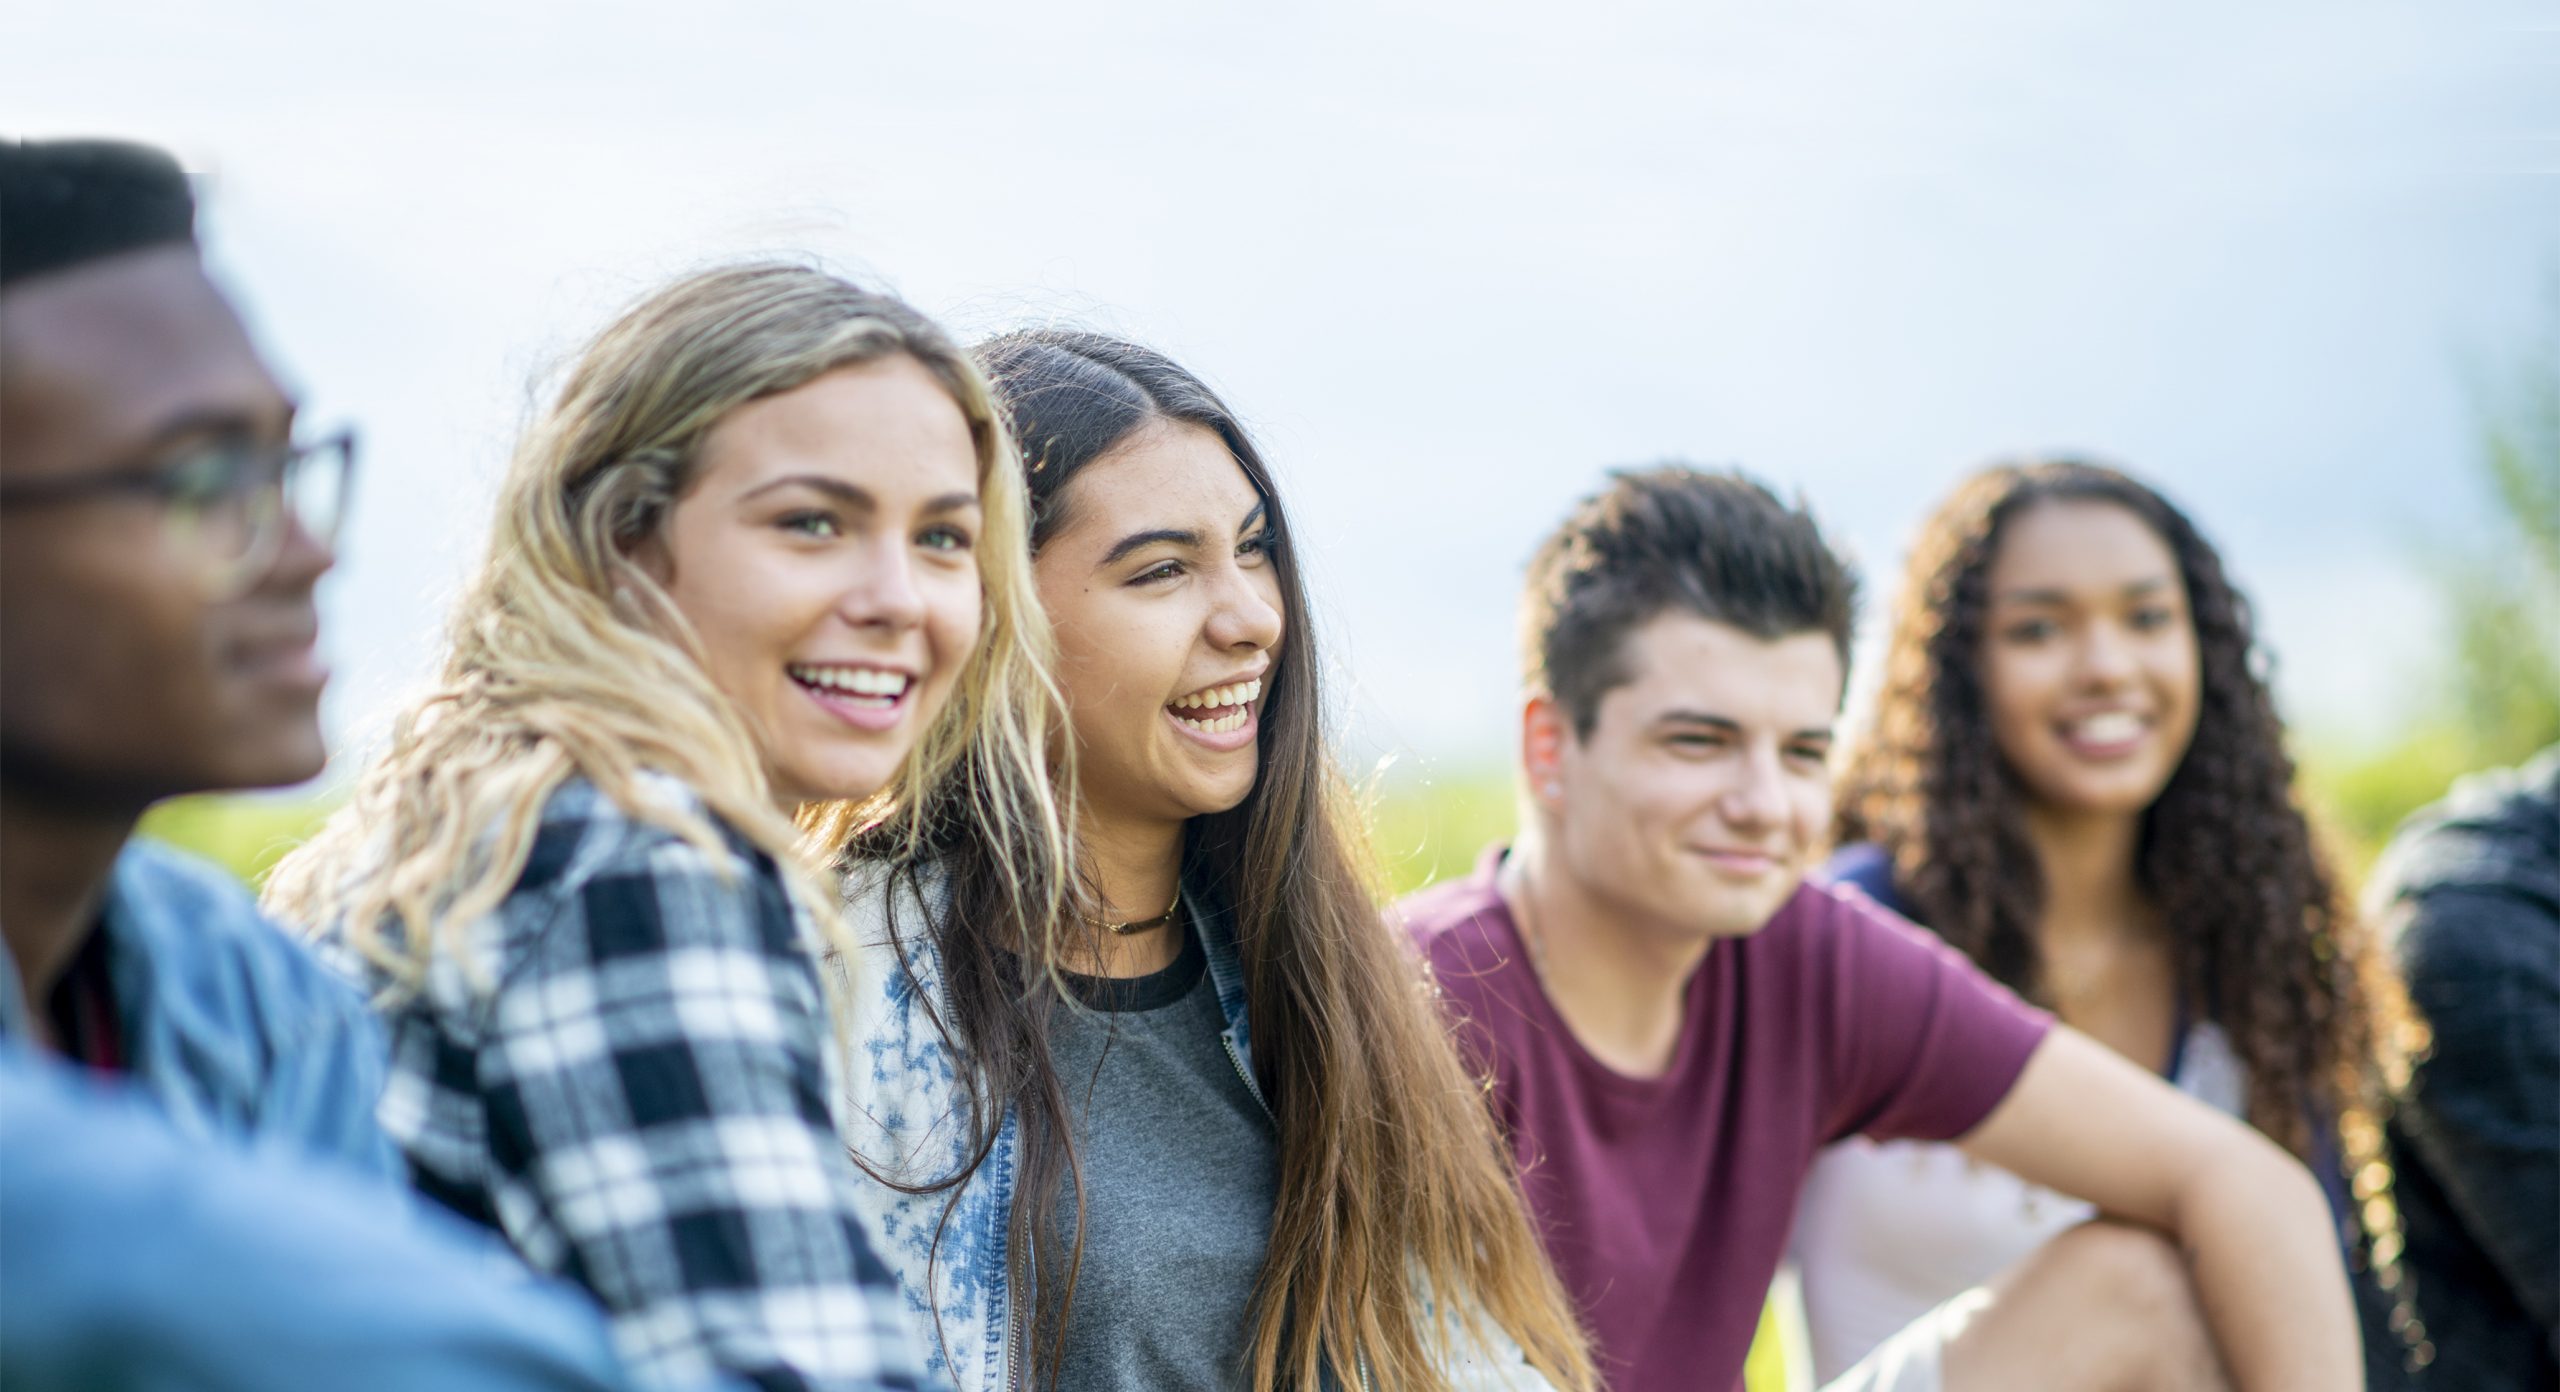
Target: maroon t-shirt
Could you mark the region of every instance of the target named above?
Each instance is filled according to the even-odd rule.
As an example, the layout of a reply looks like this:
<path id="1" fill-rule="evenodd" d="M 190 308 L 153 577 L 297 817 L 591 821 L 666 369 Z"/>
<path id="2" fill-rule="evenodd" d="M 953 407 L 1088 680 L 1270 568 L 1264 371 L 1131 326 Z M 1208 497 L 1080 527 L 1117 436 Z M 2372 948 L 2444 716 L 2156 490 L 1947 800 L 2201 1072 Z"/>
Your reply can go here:
<path id="1" fill-rule="evenodd" d="M 2008 1091 L 2051 1023 L 1941 942 L 1851 889 L 1804 885 L 1758 934 L 1715 942 L 1688 984 L 1683 1029 L 1669 1070 L 1657 1079 L 1632 1079 L 1601 1064 L 1574 1038 L 1541 990 L 1494 879 L 1498 848 L 1467 878 L 1409 898 L 1401 910 L 1437 977 L 1471 1063 L 1494 1078 L 1495 1105 L 1549 1252 L 1592 1333 L 1604 1380 L 1616 1392 L 1736 1388 L 1767 1289 L 1784 1253 L 1802 1182 L 1820 1146 L 1853 1135 L 1945 1141 L 1972 1129 Z"/>

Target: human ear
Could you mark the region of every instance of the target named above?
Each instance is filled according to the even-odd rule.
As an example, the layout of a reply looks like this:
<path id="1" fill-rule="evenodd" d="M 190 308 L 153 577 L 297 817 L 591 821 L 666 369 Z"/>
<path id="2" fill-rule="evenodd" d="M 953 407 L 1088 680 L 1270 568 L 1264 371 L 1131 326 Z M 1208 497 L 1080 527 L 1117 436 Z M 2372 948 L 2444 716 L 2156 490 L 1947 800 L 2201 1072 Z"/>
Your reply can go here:
<path id="1" fill-rule="evenodd" d="M 1521 719 L 1521 765 L 1534 803 L 1551 809 L 1562 802 L 1562 773 L 1564 742 L 1571 737 L 1568 715 L 1551 695 L 1533 692 L 1524 702 Z"/>

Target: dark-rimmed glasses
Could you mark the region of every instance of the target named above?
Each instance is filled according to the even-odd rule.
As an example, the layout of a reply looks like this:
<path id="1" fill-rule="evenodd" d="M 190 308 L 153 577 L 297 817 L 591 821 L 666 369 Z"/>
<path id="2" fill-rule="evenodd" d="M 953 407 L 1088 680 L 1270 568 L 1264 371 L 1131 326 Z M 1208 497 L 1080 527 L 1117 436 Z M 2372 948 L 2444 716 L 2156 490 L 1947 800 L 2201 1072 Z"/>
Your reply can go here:
<path id="1" fill-rule="evenodd" d="M 208 567 L 208 586 L 218 597 L 241 594 L 274 564 L 286 533 L 288 517 L 324 547 L 333 546 L 345 513 L 355 453 L 355 432 L 342 430 L 317 440 L 282 445 L 243 439 L 216 439 L 192 448 L 149 472 L 114 472 L 63 478 L 0 481 L 0 507 L 10 510 L 49 507 L 120 494 L 143 495 L 163 504 L 174 540 L 202 550 Z"/>

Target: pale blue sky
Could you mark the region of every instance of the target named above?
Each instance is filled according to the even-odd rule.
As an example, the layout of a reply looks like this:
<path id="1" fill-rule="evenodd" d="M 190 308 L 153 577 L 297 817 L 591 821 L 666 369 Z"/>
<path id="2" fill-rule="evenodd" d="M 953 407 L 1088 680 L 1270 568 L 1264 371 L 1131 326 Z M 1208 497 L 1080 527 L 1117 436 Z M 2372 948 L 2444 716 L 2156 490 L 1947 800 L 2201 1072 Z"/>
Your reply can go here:
<path id="1" fill-rule="evenodd" d="M 1259 429 L 1288 489 L 1363 744 L 1449 759 L 1499 755 L 1511 729 L 1513 587 L 1534 537 L 1608 465 L 1674 455 L 1741 464 L 1807 494 L 1887 591 L 1911 523 L 1968 465 L 1993 452 L 2062 445 L 2109 453 L 2166 486 L 2213 534 L 2264 611 L 2289 713 L 2315 728 L 2372 734 L 2397 716 L 2434 649 L 2416 549 L 2479 529 L 2463 361 L 2525 344 L 2560 280 L 2560 2 L 2261 0 L 2259 4 L 1918 3 L 1350 6 L 448 3 L 418 6 L 14 2 L 0 19 L 0 130 L 149 137 L 208 170 L 206 230 L 217 261 L 320 419 L 360 422 L 367 444 L 348 556 L 327 595 L 336 723 L 354 732 L 432 661 L 444 597 L 471 556 L 531 382 L 623 302 L 669 273 L 740 252 L 807 251 L 895 289 L 969 333 L 1060 317 L 1152 341 L 1214 381 Z"/>

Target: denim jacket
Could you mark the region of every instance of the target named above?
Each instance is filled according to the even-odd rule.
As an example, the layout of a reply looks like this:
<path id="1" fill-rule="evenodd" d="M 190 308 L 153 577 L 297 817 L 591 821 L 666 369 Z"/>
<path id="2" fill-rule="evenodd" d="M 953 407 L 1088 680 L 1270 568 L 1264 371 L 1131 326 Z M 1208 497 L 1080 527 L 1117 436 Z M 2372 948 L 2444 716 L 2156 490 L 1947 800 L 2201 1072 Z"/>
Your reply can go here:
<path id="1" fill-rule="evenodd" d="M 936 1181 L 959 1171 L 969 1156 L 968 1102 L 956 1060 L 935 1022 L 951 1018 L 942 964 L 926 925 L 943 911 L 946 896 L 938 883 L 926 886 L 930 912 L 911 892 L 884 887 L 880 872 L 865 867 L 849 878 L 845 891 L 857 960 L 839 964 L 852 1051 L 844 1118 L 846 1143 L 868 1164 L 906 1184 Z M 961 1392 L 1005 1392 L 1024 1383 L 1028 1371 L 1023 1352 L 1031 1312 L 1008 1280 L 1009 1225 L 1019 1154 L 1019 1119 L 1009 1109 L 987 1159 L 965 1185 L 944 1224 L 947 1189 L 914 1196 L 880 1182 L 865 1186 L 865 1212 L 900 1283 L 910 1323 L 934 1370 L 948 1375 Z M 1268 1107 L 1252 1069 L 1243 971 L 1231 918 L 1213 910 L 1199 919 L 1210 979 L 1226 1022 L 1220 1041 L 1252 1095 Z M 1518 1345 L 1487 1320 L 1489 1344 L 1459 1350 L 1447 1380 L 1457 1388 L 1552 1392 L 1546 1379 L 1527 1364 Z M 896 941 L 889 932 L 894 895 Z"/>
<path id="2" fill-rule="evenodd" d="M 131 1083 L 154 1100 L 180 1133 L 194 1138 L 228 1137 L 252 1146 L 284 1149 L 384 1179 L 402 1176 L 402 1163 L 373 1118 L 384 1080 L 385 1044 L 367 1003 L 262 914 L 239 883 L 212 865 L 138 838 L 118 855 L 100 918 Z M 24 1034 L 25 1021 L 0 1017 L 0 1032 Z M 14 1018 L 19 995 L 12 982 L 1 1009 Z"/>

